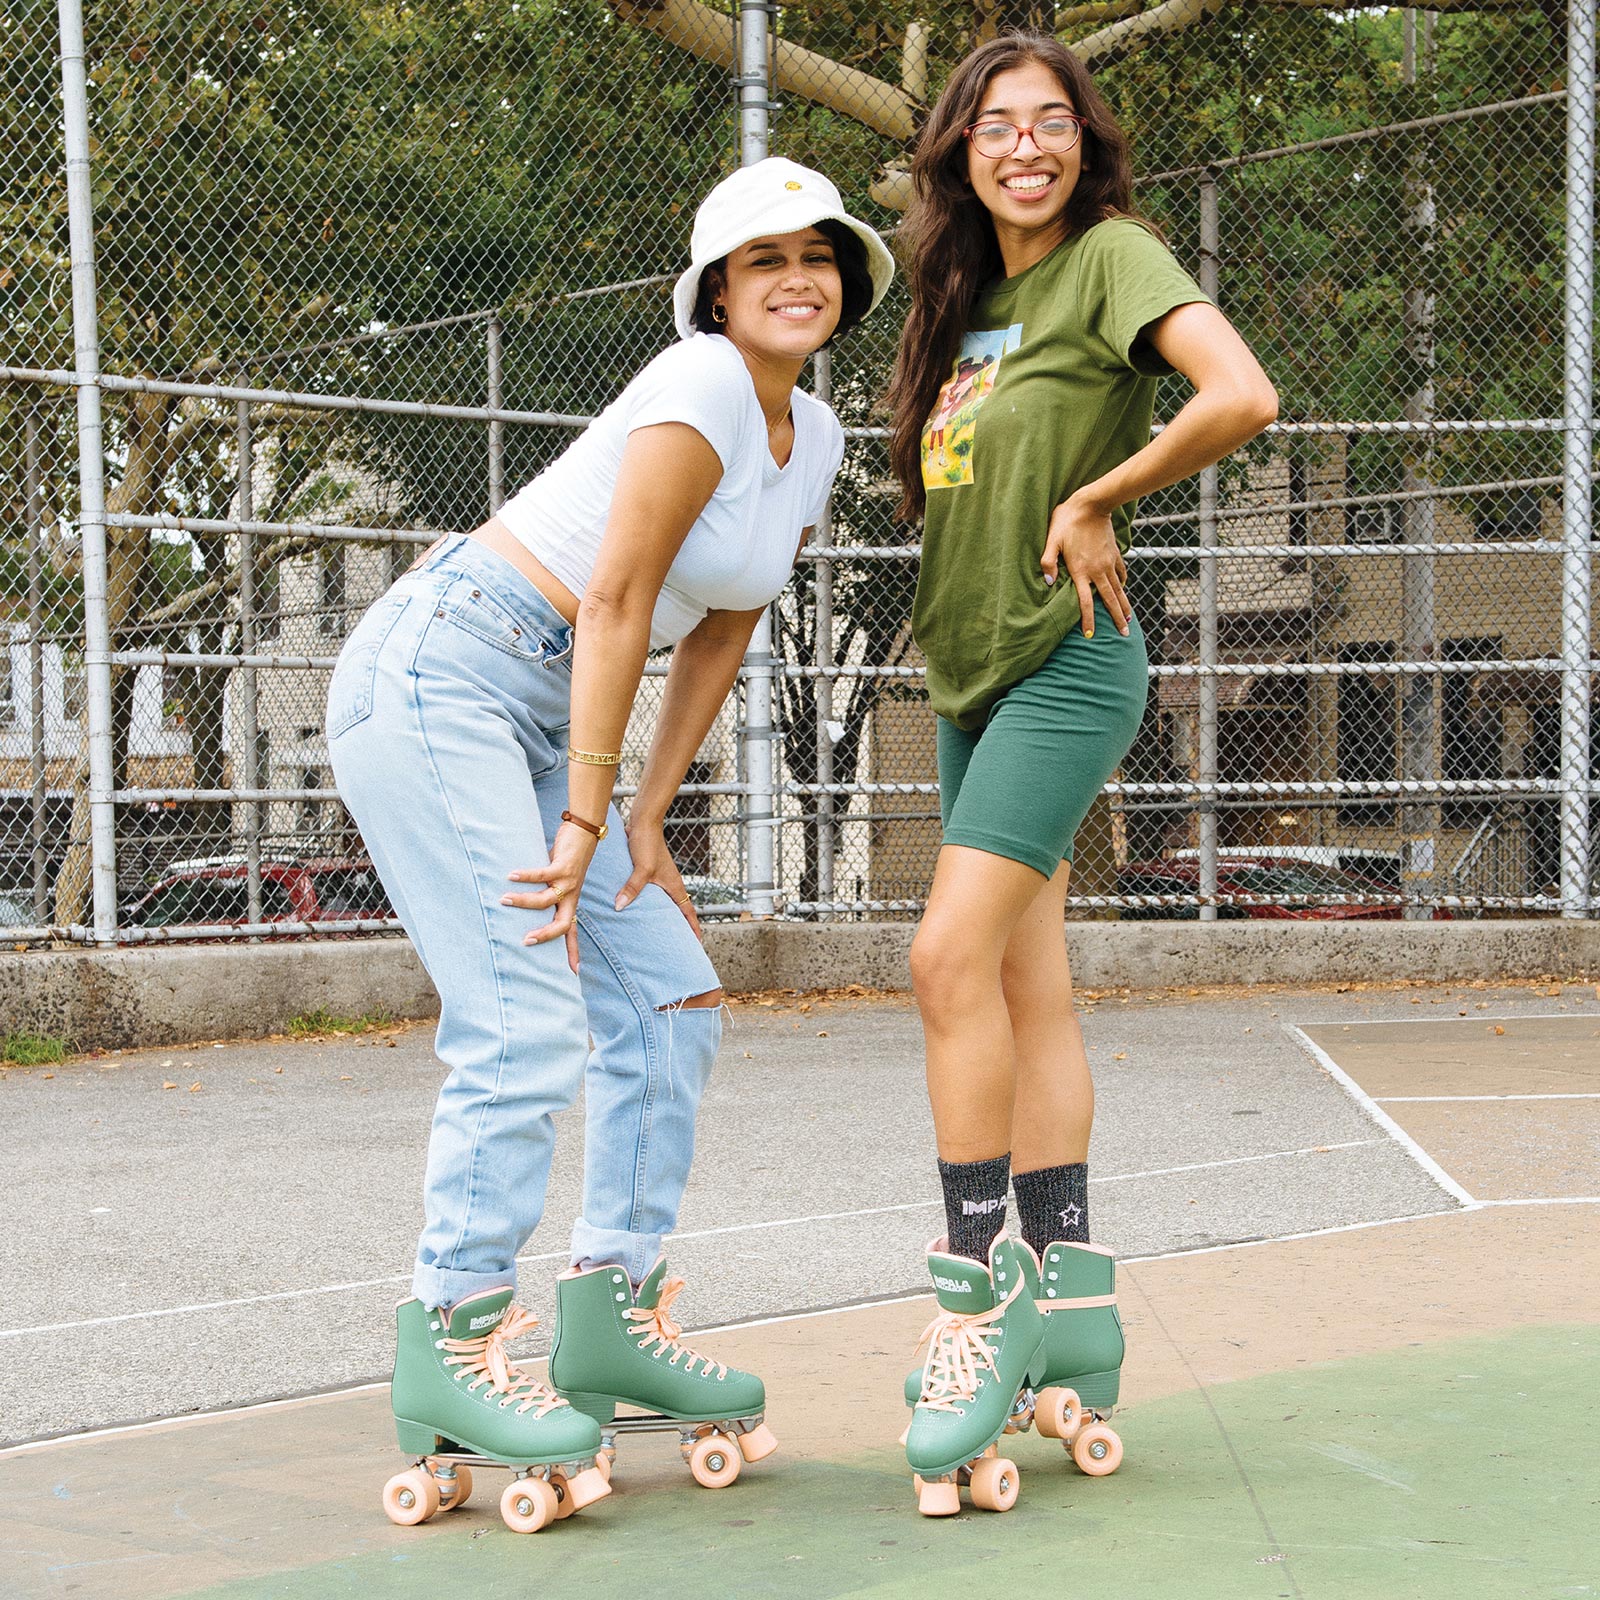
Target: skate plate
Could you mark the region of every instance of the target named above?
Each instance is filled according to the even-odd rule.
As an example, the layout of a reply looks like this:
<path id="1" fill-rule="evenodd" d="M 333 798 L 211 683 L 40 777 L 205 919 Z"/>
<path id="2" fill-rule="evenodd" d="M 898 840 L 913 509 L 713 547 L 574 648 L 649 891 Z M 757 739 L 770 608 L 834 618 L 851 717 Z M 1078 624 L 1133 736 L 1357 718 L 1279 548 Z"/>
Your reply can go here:
<path id="1" fill-rule="evenodd" d="M 616 1439 L 623 1435 L 674 1432 L 679 1434 L 679 1449 L 697 1483 L 707 1488 L 726 1488 L 737 1479 L 744 1463 L 762 1460 L 776 1449 L 777 1442 L 760 1413 L 736 1418 L 684 1419 L 657 1413 L 639 1413 L 616 1416 L 602 1425 L 602 1447 L 596 1463 L 609 1482 L 616 1453 Z"/>
<path id="2" fill-rule="evenodd" d="M 455 1511 L 465 1505 L 473 1489 L 472 1468 L 496 1468 L 511 1471 L 512 1479 L 500 1498 L 501 1517 L 513 1532 L 532 1533 L 610 1494 L 607 1470 L 600 1467 L 599 1456 L 529 1467 L 515 1466 L 473 1452 L 441 1450 L 416 1459 L 411 1467 L 388 1480 L 381 1501 L 390 1520 L 401 1526 L 419 1525 L 442 1511 Z"/>

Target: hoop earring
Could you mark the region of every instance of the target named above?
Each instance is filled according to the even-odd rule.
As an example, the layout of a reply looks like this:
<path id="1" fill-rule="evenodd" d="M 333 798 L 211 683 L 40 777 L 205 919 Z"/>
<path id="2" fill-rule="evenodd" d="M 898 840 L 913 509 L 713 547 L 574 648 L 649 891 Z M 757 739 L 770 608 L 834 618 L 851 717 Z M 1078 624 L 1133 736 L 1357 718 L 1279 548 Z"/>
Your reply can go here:
<path id="1" fill-rule="evenodd" d="M 711 309 L 711 315 L 713 322 L 719 326 L 725 325 L 727 321 L 727 314 L 725 308 L 719 303 L 714 303 Z"/>

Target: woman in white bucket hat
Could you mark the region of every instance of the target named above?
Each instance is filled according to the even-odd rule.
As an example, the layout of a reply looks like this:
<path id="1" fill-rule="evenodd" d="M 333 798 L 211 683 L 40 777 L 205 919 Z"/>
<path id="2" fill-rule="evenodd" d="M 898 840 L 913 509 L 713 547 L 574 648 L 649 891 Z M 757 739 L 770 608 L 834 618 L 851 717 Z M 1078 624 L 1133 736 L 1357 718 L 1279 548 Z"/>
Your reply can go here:
<path id="1" fill-rule="evenodd" d="M 843 453 L 843 432 L 830 409 L 795 386 L 806 360 L 879 303 L 894 272 L 888 249 L 819 173 L 772 158 L 729 176 L 701 204 L 674 299 L 679 342 L 654 359 L 562 455 L 474 533 L 444 538 L 370 610 L 347 642 L 330 685 L 327 731 L 339 789 L 442 1000 L 436 1048 L 448 1071 L 434 1115 L 412 1295 L 400 1308 L 393 1400 L 399 1440 L 417 1464 L 391 1481 L 384 1503 L 394 1521 L 416 1521 L 465 1497 L 453 1457 L 480 1457 L 517 1469 L 502 1508 L 510 1525 L 527 1530 L 605 1493 L 618 1401 L 673 1419 L 696 1477 L 716 1487 L 771 1449 L 761 1379 L 708 1362 L 682 1346 L 668 1309 L 679 1286 L 658 1259 L 689 1173 L 698 1103 L 720 1039 L 722 992 L 662 830 L 668 807 L 732 686 L 758 617 L 784 586 L 806 533 L 821 515 Z M 549 1387 L 507 1363 L 501 1346 L 532 1323 L 514 1303 L 517 1255 L 541 1218 L 557 1112 L 575 1101 L 586 1087 L 585 1186 L 558 1297 Z M 625 827 L 611 802 L 624 734 L 648 652 L 674 647 L 654 735 Z"/>

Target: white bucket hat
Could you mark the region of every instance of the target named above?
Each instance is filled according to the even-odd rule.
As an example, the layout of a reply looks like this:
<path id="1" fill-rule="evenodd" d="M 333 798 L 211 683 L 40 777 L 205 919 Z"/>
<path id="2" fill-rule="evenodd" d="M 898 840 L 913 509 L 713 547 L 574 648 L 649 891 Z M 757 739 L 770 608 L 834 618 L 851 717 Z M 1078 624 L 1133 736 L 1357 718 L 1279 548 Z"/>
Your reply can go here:
<path id="1" fill-rule="evenodd" d="M 770 157 L 733 173 L 712 189 L 697 209 L 691 240 L 691 266 L 678 278 L 674 293 L 675 323 L 680 336 L 688 339 L 695 331 L 691 321 L 703 271 L 738 247 L 759 237 L 794 232 L 822 221 L 836 221 L 854 232 L 865 248 L 872 291 L 870 310 L 878 305 L 894 277 L 894 258 L 878 234 L 870 226 L 847 213 L 835 184 L 815 171 L 784 158 Z"/>

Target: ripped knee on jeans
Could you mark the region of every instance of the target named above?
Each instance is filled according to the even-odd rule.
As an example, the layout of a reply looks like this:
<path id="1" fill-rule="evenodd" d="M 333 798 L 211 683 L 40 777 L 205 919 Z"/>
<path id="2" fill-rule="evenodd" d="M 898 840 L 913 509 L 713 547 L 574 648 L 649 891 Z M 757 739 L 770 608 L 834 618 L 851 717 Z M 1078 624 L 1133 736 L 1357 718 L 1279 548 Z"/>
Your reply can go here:
<path id="1" fill-rule="evenodd" d="M 723 988 L 718 988 L 688 997 L 680 1001 L 664 1004 L 655 1008 L 661 1012 L 677 1011 L 689 1009 L 703 1009 L 714 1010 L 719 1008 L 724 1004 L 725 998 Z"/>

